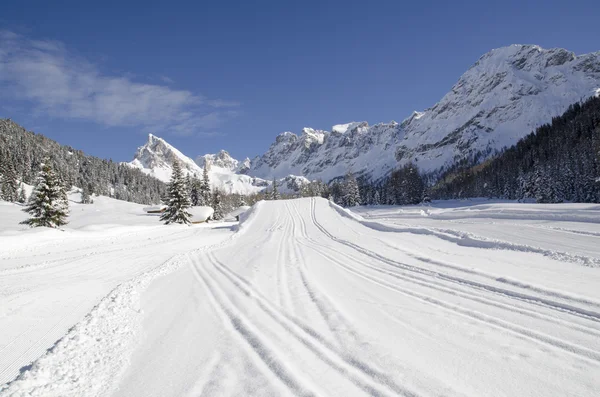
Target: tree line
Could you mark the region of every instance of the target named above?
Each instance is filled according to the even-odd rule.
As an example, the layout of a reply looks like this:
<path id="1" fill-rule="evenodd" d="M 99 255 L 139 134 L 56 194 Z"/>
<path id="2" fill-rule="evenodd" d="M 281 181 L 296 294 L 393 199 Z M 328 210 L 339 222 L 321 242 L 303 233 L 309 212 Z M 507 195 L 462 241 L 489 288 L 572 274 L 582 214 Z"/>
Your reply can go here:
<path id="1" fill-rule="evenodd" d="M 431 188 L 431 197 L 439 199 L 450 199 L 474 197 L 484 197 L 520 200 L 529 198 L 541 203 L 580 202 L 600 202 L 600 98 L 594 97 L 582 103 L 577 103 L 569 107 L 563 115 L 553 118 L 550 124 L 543 125 L 511 147 L 478 165 L 453 170 L 443 175 L 437 184 Z"/>
<path id="2" fill-rule="evenodd" d="M 43 159 L 47 159 L 67 187 L 76 186 L 82 188 L 89 195 L 93 194 L 103 195 L 122 200 L 145 204 L 158 203 L 165 192 L 165 184 L 157 179 L 127 165 L 87 155 L 69 146 L 62 145 L 42 135 L 27 131 L 22 127 L 8 119 L 0 119 L 0 178 L 2 198 L 8 201 L 16 201 L 19 197 L 23 198 L 18 190 L 20 181 L 32 185 L 35 181 Z M 15 182 L 17 190 L 17 197 L 15 198 Z"/>

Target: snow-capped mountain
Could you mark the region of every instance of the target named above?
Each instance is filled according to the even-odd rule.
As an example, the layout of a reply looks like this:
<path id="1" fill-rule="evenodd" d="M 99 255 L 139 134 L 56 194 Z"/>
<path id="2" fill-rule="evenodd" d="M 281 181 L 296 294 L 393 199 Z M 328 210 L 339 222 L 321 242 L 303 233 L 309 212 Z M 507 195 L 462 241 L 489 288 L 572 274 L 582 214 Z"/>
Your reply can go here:
<path id="1" fill-rule="evenodd" d="M 227 151 L 222 150 L 215 154 L 207 154 L 197 157 L 195 162 L 161 138 L 154 135 L 149 134 L 147 143 L 138 148 L 133 161 L 126 164 L 140 169 L 145 173 L 153 176 L 164 182 L 169 182 L 172 172 L 172 165 L 175 160 L 179 161 L 185 173 L 201 178 L 203 174 L 203 167 L 207 167 L 212 188 L 216 187 L 228 193 L 251 194 L 267 189 L 272 185 L 272 181 L 246 175 L 245 174 L 250 168 L 250 158 L 241 162 L 231 157 Z M 301 176 L 287 175 L 282 178 L 278 178 L 277 182 L 280 193 L 291 194 L 299 192 L 303 185 L 309 183 L 308 179 Z"/>
<path id="2" fill-rule="evenodd" d="M 375 178 L 383 176 L 395 167 L 410 160 L 416 162 L 422 171 L 432 171 L 478 153 L 489 153 L 513 144 L 536 128 L 562 113 L 572 104 L 600 92 L 600 52 L 578 56 L 564 49 L 545 49 L 532 45 L 514 45 L 493 50 L 482 56 L 459 80 L 450 91 L 434 106 L 422 112 L 415 112 L 401 123 L 391 122 L 369 126 L 365 121 L 336 125 L 329 131 L 304 128 L 299 136 L 289 131 L 280 134 L 265 154 L 253 160 L 248 174 L 267 179 L 280 178 L 288 174 L 303 175 L 311 179 L 320 178 L 326 181 L 350 171 L 370 175 Z"/>
<path id="3" fill-rule="evenodd" d="M 210 164 L 210 166 L 217 167 L 229 170 L 235 173 L 245 174 L 250 167 L 251 160 L 247 158 L 243 161 L 239 161 L 231 157 L 227 151 L 222 150 L 215 154 L 206 154 L 201 156 L 197 156 L 195 160 L 196 164 L 201 167 L 205 167 L 205 164 Z"/>
<path id="4" fill-rule="evenodd" d="M 262 179 L 235 173 L 241 163 L 234 159 L 224 150 L 216 154 L 210 154 L 197 157 L 198 164 L 182 153 L 163 139 L 153 135 L 149 134 L 147 143 L 138 148 L 133 160 L 127 164 L 140 169 L 144 172 L 165 182 L 169 181 L 172 171 L 172 165 L 175 160 L 179 161 L 185 173 L 201 178 L 203 174 L 203 166 L 207 166 L 212 187 L 217 187 L 229 193 L 249 194 L 264 190 L 270 183 Z"/>

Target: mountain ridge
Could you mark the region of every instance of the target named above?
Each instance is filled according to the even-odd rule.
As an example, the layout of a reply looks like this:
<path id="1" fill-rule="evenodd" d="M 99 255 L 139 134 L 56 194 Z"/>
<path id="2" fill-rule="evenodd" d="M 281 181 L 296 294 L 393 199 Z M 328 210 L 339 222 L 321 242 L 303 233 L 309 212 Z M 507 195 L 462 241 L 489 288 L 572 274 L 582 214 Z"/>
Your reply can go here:
<path id="1" fill-rule="evenodd" d="M 437 172 L 465 159 L 485 159 L 490 155 L 514 144 L 520 139 L 564 112 L 570 105 L 600 93 L 600 51 L 578 56 L 562 48 L 545 49 L 536 45 L 512 45 L 492 50 L 481 56 L 437 103 L 423 111 L 415 111 L 400 122 L 379 123 L 371 125 L 363 120 L 334 125 L 329 131 L 306 127 L 298 134 L 288 131 L 278 134 L 268 149 L 261 155 L 241 161 L 232 158 L 227 151 L 197 156 L 195 161 L 184 155 L 163 153 L 163 158 L 141 160 L 146 154 L 137 152 L 132 165 L 158 176 L 163 181 L 167 179 L 169 159 L 182 155 L 184 164 L 195 173 L 208 162 L 225 171 L 223 175 L 252 186 L 247 191 L 266 186 L 268 181 L 300 176 L 311 180 L 320 179 L 328 182 L 350 171 L 376 180 L 384 177 L 395 168 L 410 161 L 416 164 L 422 172 L 430 173 Z"/>
<path id="2" fill-rule="evenodd" d="M 365 122 L 355 122 L 333 126 L 330 132 L 305 127 L 299 135 L 289 132 L 280 133 L 265 153 L 254 158 L 249 174 L 264 178 L 278 177 L 283 174 L 296 174 L 329 180 L 351 171 L 378 179 L 388 174 L 392 169 L 409 161 L 416 162 L 422 171 L 431 172 L 451 165 L 457 161 L 483 153 L 483 157 L 512 144 L 538 127 L 564 112 L 572 104 L 600 93 L 600 51 L 578 56 L 564 49 L 556 48 L 546 50 L 536 45 L 512 45 L 493 50 L 481 56 L 459 79 L 449 92 L 435 105 L 421 112 L 415 111 L 401 122 L 380 123 L 370 126 Z"/>

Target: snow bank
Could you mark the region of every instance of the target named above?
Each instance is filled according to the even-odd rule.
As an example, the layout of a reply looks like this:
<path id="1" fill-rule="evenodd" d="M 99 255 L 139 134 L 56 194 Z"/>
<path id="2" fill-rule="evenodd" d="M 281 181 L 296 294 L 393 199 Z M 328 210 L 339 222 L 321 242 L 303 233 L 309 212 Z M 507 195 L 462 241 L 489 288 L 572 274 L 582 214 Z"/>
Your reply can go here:
<path id="1" fill-rule="evenodd" d="M 143 208 L 143 211 L 147 212 L 156 212 L 161 211 L 167 207 L 164 205 L 157 205 L 155 206 L 148 206 Z"/>
<path id="2" fill-rule="evenodd" d="M 119 377 L 129 361 L 130 354 L 142 325 L 142 314 L 139 309 L 141 292 L 157 277 L 172 272 L 184 263 L 184 256 L 180 255 L 168 261 L 160 267 L 145 273 L 117 287 L 96 306 L 82 321 L 72 328 L 66 336 L 61 339 L 43 356 L 36 361 L 13 381 L 4 386 L 0 391 L 0 395 L 13 397 L 38 396 L 95 396 L 107 394 L 107 390 L 113 382 L 114 378 Z"/>
<path id="3" fill-rule="evenodd" d="M 226 220 L 233 220 L 238 216 L 239 216 L 250 209 L 252 207 L 248 206 L 241 206 L 227 214 L 225 217 Z"/>
<path id="4" fill-rule="evenodd" d="M 447 229 L 419 227 L 406 227 L 387 225 L 375 221 L 367 220 L 347 209 L 341 207 L 330 201 L 329 205 L 341 215 L 360 223 L 365 226 L 375 230 L 385 232 L 408 233 L 433 236 L 456 244 L 461 246 L 488 249 L 517 251 L 524 252 L 537 253 L 555 260 L 574 263 L 590 267 L 600 267 L 600 259 L 581 255 L 576 255 L 566 252 L 562 252 L 526 245 L 491 239 L 487 239 L 470 233 Z M 431 213 L 426 216 L 430 217 Z"/>
<path id="5" fill-rule="evenodd" d="M 193 207 L 189 208 L 189 212 L 192 216 L 191 218 L 192 222 L 203 222 L 210 218 L 214 214 L 214 210 L 212 207 L 206 206 L 195 206 L 197 207 Z"/>
<path id="6" fill-rule="evenodd" d="M 255 216 L 265 202 L 261 200 L 255 204 L 247 210 L 239 215 L 239 223 L 236 229 L 237 231 L 241 231 L 247 229 L 255 217 Z"/>
<path id="7" fill-rule="evenodd" d="M 359 222 L 365 222 L 364 218 L 348 209 L 342 207 L 336 204 L 332 201 L 329 201 L 329 205 L 342 216 L 356 221 Z"/>

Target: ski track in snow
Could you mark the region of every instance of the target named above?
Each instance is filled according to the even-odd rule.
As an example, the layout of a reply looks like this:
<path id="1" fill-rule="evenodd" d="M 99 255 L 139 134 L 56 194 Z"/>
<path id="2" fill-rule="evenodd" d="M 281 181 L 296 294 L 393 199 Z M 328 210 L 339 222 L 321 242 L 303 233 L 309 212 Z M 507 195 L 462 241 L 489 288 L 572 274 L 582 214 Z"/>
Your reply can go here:
<path id="1" fill-rule="evenodd" d="M 597 268 L 588 265 L 597 258 L 576 254 L 548 255 L 546 246 L 533 250 L 509 241 L 480 244 L 487 236 L 468 236 L 444 222 L 445 227 L 404 227 L 370 221 L 321 199 L 303 199 L 259 203 L 243 215 L 237 233 L 214 247 L 187 250 L 166 263 L 118 286 L 46 354 L 0 391 L 1 397 L 30 395 L 145 396 L 299 395 L 304 396 L 357 395 L 392 396 L 481 396 L 526 395 L 597 396 L 600 380 L 600 294 L 595 287 L 600 281 Z M 59 258 L 38 267 L 10 267 L 1 274 L 13 277 L 66 268 L 73 272 L 88 253 L 73 250 L 64 261 Z M 545 225 L 553 233 L 570 233 L 592 239 L 597 236 L 595 230 Z M 169 237 L 147 243 L 144 248 L 173 244 Z M 123 246 L 93 255 L 121 255 Z M 397 223 L 398 219 L 386 212 L 385 222 Z M 588 266 L 573 266 L 586 257 Z M 364 216 L 378 216 L 374 209 Z"/>

